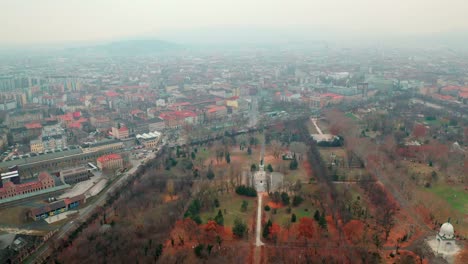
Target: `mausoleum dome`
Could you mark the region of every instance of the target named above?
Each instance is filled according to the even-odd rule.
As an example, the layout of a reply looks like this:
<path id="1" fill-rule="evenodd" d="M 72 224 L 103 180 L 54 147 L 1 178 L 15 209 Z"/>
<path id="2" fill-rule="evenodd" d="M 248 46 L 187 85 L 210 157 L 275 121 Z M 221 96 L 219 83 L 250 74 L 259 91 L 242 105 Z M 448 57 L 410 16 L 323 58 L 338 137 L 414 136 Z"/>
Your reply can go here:
<path id="1" fill-rule="evenodd" d="M 448 239 L 452 239 L 454 236 L 454 228 L 452 224 L 448 222 L 445 222 L 441 227 L 439 232 L 439 236 Z"/>

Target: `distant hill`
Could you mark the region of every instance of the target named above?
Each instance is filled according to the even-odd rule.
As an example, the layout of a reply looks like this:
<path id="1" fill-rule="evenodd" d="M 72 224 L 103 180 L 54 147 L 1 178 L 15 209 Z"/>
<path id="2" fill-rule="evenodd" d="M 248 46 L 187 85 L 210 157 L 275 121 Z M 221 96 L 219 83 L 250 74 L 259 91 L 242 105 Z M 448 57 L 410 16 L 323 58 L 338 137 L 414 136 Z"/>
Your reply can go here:
<path id="1" fill-rule="evenodd" d="M 150 39 L 148 40 L 130 40 L 113 42 L 108 44 L 97 45 L 91 46 L 70 48 L 66 49 L 66 53 L 77 53 L 91 55 L 126 56 L 149 55 L 155 54 L 159 54 L 165 52 L 177 50 L 182 48 L 181 46 L 173 43 L 154 39 Z"/>

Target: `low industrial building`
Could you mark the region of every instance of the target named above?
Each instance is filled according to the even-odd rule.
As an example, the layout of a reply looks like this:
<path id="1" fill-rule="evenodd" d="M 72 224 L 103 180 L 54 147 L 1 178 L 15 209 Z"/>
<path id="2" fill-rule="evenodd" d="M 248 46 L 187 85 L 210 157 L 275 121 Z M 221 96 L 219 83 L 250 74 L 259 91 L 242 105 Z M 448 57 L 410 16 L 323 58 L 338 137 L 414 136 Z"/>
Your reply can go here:
<path id="1" fill-rule="evenodd" d="M 55 187 L 55 181 L 53 177 L 49 174 L 45 172 L 39 174 L 37 181 L 28 182 L 19 184 L 16 184 L 10 181 L 3 183 L 3 187 L 0 190 L 0 200 L 2 199 L 14 197 L 14 196 L 27 194 L 43 190 Z"/>
<path id="2" fill-rule="evenodd" d="M 31 209 L 28 213 L 29 217 L 36 221 L 60 214 L 65 212 L 69 210 L 76 209 L 80 205 L 85 203 L 85 194 L 80 195 L 76 196 L 59 201 L 53 202 L 47 205 L 36 208 Z"/>
<path id="3" fill-rule="evenodd" d="M 23 179 L 29 179 L 34 178 L 34 174 L 43 171 L 48 171 L 51 173 L 57 173 L 61 170 L 67 168 L 79 165 L 84 165 L 90 162 L 94 162 L 100 156 L 113 153 L 120 151 L 120 147 L 115 148 L 113 147 L 108 148 L 106 147 L 96 151 L 85 151 L 83 149 L 73 146 L 63 150 L 56 150 L 45 153 L 34 154 L 29 157 L 23 157 L 12 160 L 4 161 L 0 161 L 0 172 L 8 172 L 12 167 L 16 167 Z M 122 146 L 119 143 L 118 146 Z"/>
<path id="4" fill-rule="evenodd" d="M 92 152 L 101 151 L 122 149 L 124 147 L 124 143 L 122 141 L 115 139 L 106 139 L 96 142 L 92 142 L 83 144 L 82 147 L 83 152 L 87 153 Z"/>
<path id="5" fill-rule="evenodd" d="M 74 184 L 83 181 L 88 180 L 92 174 L 91 173 L 88 168 L 84 166 L 79 166 L 81 167 L 77 167 L 60 171 L 60 179 L 64 182 L 68 184 Z"/>

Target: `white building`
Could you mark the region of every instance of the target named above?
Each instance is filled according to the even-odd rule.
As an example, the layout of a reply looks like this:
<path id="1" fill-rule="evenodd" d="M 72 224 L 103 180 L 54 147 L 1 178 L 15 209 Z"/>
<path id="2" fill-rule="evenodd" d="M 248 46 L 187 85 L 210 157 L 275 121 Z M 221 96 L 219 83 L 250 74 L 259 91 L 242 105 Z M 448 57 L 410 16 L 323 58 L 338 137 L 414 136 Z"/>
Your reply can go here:
<path id="1" fill-rule="evenodd" d="M 435 254 L 437 256 L 443 257 L 448 263 L 454 263 L 457 255 L 460 251 L 460 247 L 456 243 L 454 229 L 453 225 L 448 221 L 442 225 L 439 231 L 434 238 L 427 241 L 428 244 Z"/>
<path id="2" fill-rule="evenodd" d="M 257 192 L 271 192 L 277 190 L 282 186 L 284 175 L 278 172 L 266 172 L 264 168 L 263 159 L 262 159 L 259 166 L 259 170 L 255 172 L 251 175 L 251 185 L 255 188 Z"/>

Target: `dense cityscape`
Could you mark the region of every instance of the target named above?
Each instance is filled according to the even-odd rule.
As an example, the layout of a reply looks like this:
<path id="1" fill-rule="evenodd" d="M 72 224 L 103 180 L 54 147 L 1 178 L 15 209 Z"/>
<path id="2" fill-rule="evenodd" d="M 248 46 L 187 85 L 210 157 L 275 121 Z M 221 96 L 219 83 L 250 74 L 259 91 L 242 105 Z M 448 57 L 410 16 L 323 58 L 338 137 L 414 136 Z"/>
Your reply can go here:
<path id="1" fill-rule="evenodd" d="M 468 54 L 466 49 L 428 43 L 395 45 L 391 43 L 312 41 L 257 44 L 197 45 L 150 37 L 65 46 L 58 48 L 0 52 L 0 263 L 468 263 Z"/>

